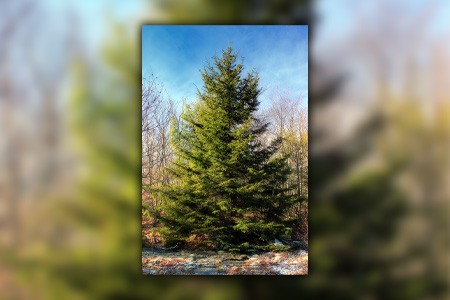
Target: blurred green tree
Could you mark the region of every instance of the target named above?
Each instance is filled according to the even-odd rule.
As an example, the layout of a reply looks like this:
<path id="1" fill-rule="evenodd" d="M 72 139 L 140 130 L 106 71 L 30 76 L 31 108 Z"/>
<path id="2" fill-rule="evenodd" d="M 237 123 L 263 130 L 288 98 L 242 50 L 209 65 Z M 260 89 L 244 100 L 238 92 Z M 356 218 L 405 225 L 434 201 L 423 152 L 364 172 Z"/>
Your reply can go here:
<path id="1" fill-rule="evenodd" d="M 71 135 L 71 143 L 77 168 L 75 182 L 67 198 L 48 202 L 35 219 L 45 224 L 38 233 L 40 243 L 34 246 L 33 256 L 21 259 L 20 263 L 27 271 L 20 279 L 27 281 L 34 297 L 38 299 L 188 299 L 209 299 L 220 289 L 217 299 L 238 298 L 236 285 L 207 285 L 199 293 L 198 286 L 188 281 L 178 281 L 178 287 L 170 288 L 171 280 L 160 278 L 156 281 L 141 275 L 140 261 L 141 257 L 140 220 L 140 140 L 139 83 L 140 71 L 137 52 L 137 43 L 129 28 L 120 24 L 111 23 L 112 32 L 103 43 L 100 59 L 93 64 L 83 55 L 73 61 L 71 76 L 71 90 L 68 119 Z"/>

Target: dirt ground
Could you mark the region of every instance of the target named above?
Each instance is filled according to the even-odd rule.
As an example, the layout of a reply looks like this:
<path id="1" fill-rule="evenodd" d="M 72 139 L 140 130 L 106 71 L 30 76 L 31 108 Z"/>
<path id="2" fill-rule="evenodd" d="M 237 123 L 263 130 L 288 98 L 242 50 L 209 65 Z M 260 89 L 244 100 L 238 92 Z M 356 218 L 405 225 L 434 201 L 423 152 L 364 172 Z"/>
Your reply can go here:
<path id="1" fill-rule="evenodd" d="M 143 249 L 142 254 L 142 272 L 146 275 L 306 275 L 308 272 L 308 251 L 300 250 L 285 252 L 268 252 L 250 255 L 235 254 L 219 251 L 166 251 L 150 249 Z"/>

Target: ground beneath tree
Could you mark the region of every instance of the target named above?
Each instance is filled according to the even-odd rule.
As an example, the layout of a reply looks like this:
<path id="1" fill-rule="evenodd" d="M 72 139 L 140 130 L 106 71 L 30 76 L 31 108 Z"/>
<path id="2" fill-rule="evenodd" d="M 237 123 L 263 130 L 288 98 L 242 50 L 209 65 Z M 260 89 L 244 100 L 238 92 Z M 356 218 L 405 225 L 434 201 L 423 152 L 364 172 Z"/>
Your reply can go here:
<path id="1" fill-rule="evenodd" d="M 235 254 L 219 251 L 220 252 L 208 251 L 168 251 L 149 249 L 143 249 L 142 254 L 142 271 L 144 275 L 306 275 L 308 272 L 308 251 L 300 250 L 285 252 L 268 252 L 250 255 Z"/>

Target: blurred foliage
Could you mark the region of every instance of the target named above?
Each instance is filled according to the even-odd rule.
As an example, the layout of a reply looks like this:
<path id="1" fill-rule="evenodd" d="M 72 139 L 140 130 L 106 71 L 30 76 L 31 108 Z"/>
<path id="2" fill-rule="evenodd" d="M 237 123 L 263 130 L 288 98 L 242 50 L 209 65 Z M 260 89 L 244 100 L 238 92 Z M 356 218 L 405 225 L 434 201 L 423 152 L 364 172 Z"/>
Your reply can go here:
<path id="1" fill-rule="evenodd" d="M 84 167 L 73 198 L 63 204 L 63 213 L 66 217 L 64 224 L 72 217 L 77 230 L 73 232 L 74 238 L 89 239 L 84 242 L 74 244 L 66 244 L 63 250 L 64 256 L 72 258 L 57 265 L 53 276 L 62 271 L 64 275 L 65 292 L 70 292 L 65 297 L 75 294 L 96 298 L 121 298 L 170 299 L 182 297 L 210 299 L 212 287 L 205 286 L 200 296 L 196 287 L 187 281 L 180 282 L 179 288 L 168 290 L 169 279 L 161 279 L 156 282 L 142 276 L 139 262 L 141 254 L 140 223 L 140 201 L 136 201 L 140 196 L 139 144 L 140 140 L 139 103 L 139 67 L 136 53 L 138 44 L 131 33 L 124 26 L 114 25 L 114 33 L 105 43 L 102 53 L 105 69 L 86 72 L 87 65 L 82 61 L 74 66 L 74 90 L 72 100 L 72 125 L 79 142 L 79 151 Z M 235 298 L 235 291 L 232 287 L 225 289 L 218 285 L 221 291 L 219 299 Z M 101 83 L 96 83 L 94 78 L 101 78 Z M 81 229 L 80 224 L 86 225 L 85 230 Z"/>
<path id="2" fill-rule="evenodd" d="M 169 0 L 156 0 L 156 6 L 161 14 L 158 18 L 162 21 L 167 21 L 178 24 L 194 23 L 207 24 L 240 24 L 249 23 L 253 24 L 280 23 L 296 23 L 298 22 L 306 24 L 309 16 L 308 11 L 310 0 L 296 0 L 298 1 L 287 0 L 263 1 L 265 0 L 245 1 L 234 0 L 228 1 L 219 1 L 189 0 L 185 1 Z M 148 3 L 154 3 L 152 0 Z"/>
<path id="3" fill-rule="evenodd" d="M 138 38 L 139 26 L 128 20 L 135 27 L 108 25 L 111 36 L 107 39 L 100 57 L 71 56 L 72 74 L 70 107 L 65 111 L 70 125 L 66 133 L 76 162 L 66 168 L 71 183 L 64 197 L 40 196 L 29 202 L 23 202 L 27 207 L 26 222 L 14 232 L 30 231 L 16 248 L 1 247 L 0 287 L 3 298 L 64 299 L 104 298 L 155 299 L 260 299 L 278 297 L 292 298 L 373 299 L 447 299 L 449 294 L 448 230 L 450 112 L 447 83 L 439 95 L 437 87 L 425 96 L 412 89 L 426 82 L 432 86 L 448 77 L 448 51 L 436 50 L 416 29 L 408 36 L 415 44 L 405 49 L 388 48 L 381 60 L 385 65 L 375 64 L 385 72 L 392 64 L 393 59 L 405 57 L 407 51 L 422 45 L 436 60 L 436 69 L 422 69 L 414 74 L 401 66 L 402 76 L 421 75 L 425 79 L 407 85 L 408 89 L 394 95 L 378 93 L 372 105 L 362 105 L 362 110 L 370 112 L 357 129 L 353 128 L 345 141 L 327 149 L 310 151 L 309 187 L 310 229 L 309 276 L 300 278 L 227 278 L 223 280 L 187 278 L 147 278 L 140 275 L 141 241 L 140 235 L 139 94 Z M 275 4 L 280 10 L 267 11 L 270 1 L 238 9 L 229 1 L 230 8 L 217 11 L 203 1 L 186 1 L 177 6 L 174 1 L 151 3 L 157 13 L 141 10 L 142 22 L 237 22 L 252 21 L 296 22 L 304 12 L 296 2 L 290 1 L 287 5 Z M 337 103 L 339 108 L 334 115 L 348 120 L 360 100 L 356 94 L 347 95 L 351 102 L 343 102 L 338 99 L 339 89 L 314 79 L 310 97 L 310 146 L 334 139 L 343 123 L 335 122 L 329 132 L 316 130 L 327 120 L 326 105 Z M 397 9 L 382 13 L 370 10 L 378 21 L 373 28 L 387 27 L 389 31 L 402 14 Z M 17 71 L 1 77 L 0 96 L 7 100 L 12 80 L 22 83 L 22 73 Z M 332 73 L 336 59 L 331 64 L 317 65 L 317 54 L 314 49 L 311 67 L 313 78 L 325 76 L 321 69 Z M 388 43 L 376 39 L 364 51 L 366 61 L 372 61 L 381 51 L 376 45 L 393 45 L 395 39 Z M 33 126 L 40 123 L 23 110 L 19 114 L 23 123 Z M 350 50 L 361 46 L 361 40 L 351 42 L 343 40 L 350 58 L 355 59 Z M 1 27 L 1 33 L 11 37 L 18 25 Z M 15 122 L 1 126 L 9 133 L 16 134 Z M 44 66 L 54 67 L 57 63 L 47 54 Z M 0 45 L 1 50 L 17 47 L 9 40 Z M 396 80 L 383 76 L 378 77 L 386 80 L 379 90 Z M 347 81 L 334 78 L 337 87 L 345 85 Z M 414 23 L 424 28 L 425 20 L 413 19 Z M 364 75 L 369 76 L 376 72 L 366 68 Z M 337 53 L 337 47 L 328 47 L 328 52 Z M 33 49 L 22 42 L 21 48 Z M 56 27 L 55 20 L 45 19 Z"/>

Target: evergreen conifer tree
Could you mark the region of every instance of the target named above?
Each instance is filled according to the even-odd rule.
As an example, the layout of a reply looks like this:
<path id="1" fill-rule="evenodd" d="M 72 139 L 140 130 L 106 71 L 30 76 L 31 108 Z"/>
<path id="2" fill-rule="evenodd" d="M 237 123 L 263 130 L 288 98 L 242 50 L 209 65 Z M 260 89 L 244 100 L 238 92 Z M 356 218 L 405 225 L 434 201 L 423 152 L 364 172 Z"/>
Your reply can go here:
<path id="1" fill-rule="evenodd" d="M 289 221 L 283 219 L 284 212 L 293 205 L 294 198 L 287 195 L 290 188 L 286 184 L 290 171 L 285 158 L 277 153 L 281 140 L 276 138 L 269 146 L 263 146 L 259 138 L 267 129 L 268 124 L 261 121 L 255 115 L 259 105 L 258 97 L 260 93 L 258 74 L 254 71 L 243 76 L 243 64 L 236 63 L 237 55 L 229 48 L 224 50 L 221 57 L 214 57 L 214 61 L 201 71 L 204 83 L 203 89 L 198 91 L 199 100 L 193 105 L 185 107 L 181 120 L 172 122 L 171 139 L 175 158 L 169 170 L 173 177 L 173 184 L 164 188 L 162 192 L 164 200 L 159 218 L 163 225 L 161 232 L 167 244 L 182 246 L 194 240 L 200 246 L 212 246 L 218 249 L 237 251 L 248 251 L 274 248 L 273 242 L 275 238 L 290 234 Z"/>

